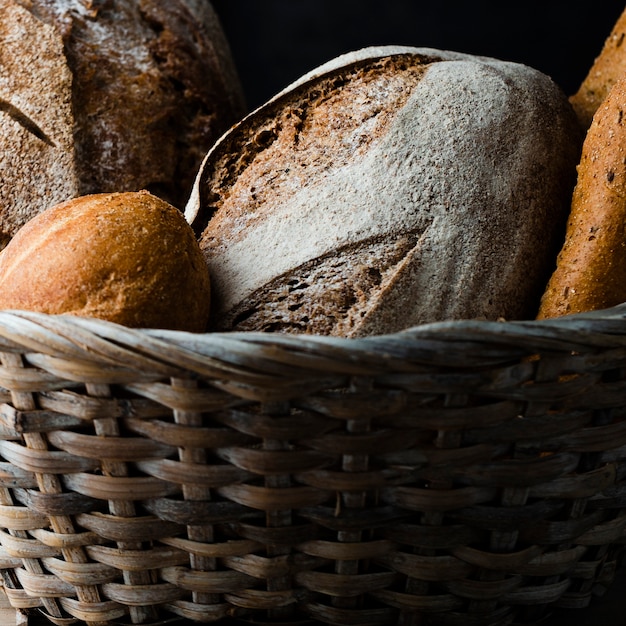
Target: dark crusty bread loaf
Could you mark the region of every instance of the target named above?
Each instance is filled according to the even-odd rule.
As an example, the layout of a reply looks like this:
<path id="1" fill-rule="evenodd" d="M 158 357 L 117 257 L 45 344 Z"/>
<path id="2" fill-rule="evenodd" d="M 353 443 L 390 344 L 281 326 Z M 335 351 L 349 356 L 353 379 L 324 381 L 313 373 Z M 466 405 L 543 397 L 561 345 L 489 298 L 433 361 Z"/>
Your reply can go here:
<path id="1" fill-rule="evenodd" d="M 47 207 L 71 197 L 99 192 L 149 189 L 181 209 L 187 199 L 201 159 L 217 138 L 244 114 L 243 97 L 227 43 L 210 2 L 194 0 L 154 0 L 91 2 L 59 0 L 0 1 L 0 165 L 3 173 L 0 188 L 0 247 L 31 217 Z"/>
<path id="2" fill-rule="evenodd" d="M 353 336 L 391 332 L 419 323 L 456 318 L 515 318 L 534 317 L 562 235 L 580 151 L 581 133 L 570 103 L 554 82 L 544 74 L 523 65 L 427 49 L 384 47 L 358 51 L 334 60 L 304 77 L 229 130 L 207 154 L 185 214 L 199 234 L 214 286 L 213 322 L 219 329 L 284 331 Z"/>

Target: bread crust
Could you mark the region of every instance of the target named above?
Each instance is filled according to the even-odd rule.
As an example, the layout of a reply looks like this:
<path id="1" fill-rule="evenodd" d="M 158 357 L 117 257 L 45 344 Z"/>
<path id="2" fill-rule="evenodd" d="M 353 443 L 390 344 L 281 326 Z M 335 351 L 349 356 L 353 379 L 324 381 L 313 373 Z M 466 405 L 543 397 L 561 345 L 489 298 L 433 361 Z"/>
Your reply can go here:
<path id="1" fill-rule="evenodd" d="M 599 55 L 595 59 L 588 73 L 581 84 L 577 92 L 571 96 L 570 100 L 582 126 L 586 130 L 591 124 L 594 114 L 608 95 L 611 89 L 622 75 L 626 75 L 626 8 L 620 15 L 604 43 Z"/>
<path id="2" fill-rule="evenodd" d="M 63 40 L 54 28 L 38 20 L 28 11 L 11 0 L 1 0 L 0 5 L 0 101 L 2 108 L 0 115 L 0 169 L 2 176 L 0 187 L 0 249 L 4 246 L 19 227 L 35 214 L 45 208 L 48 202 L 59 202 L 76 194 L 80 184 L 75 169 L 76 157 L 74 147 L 72 100 L 72 74 L 65 60 Z M 27 63 L 16 61 L 24 58 L 24 50 L 38 50 Z"/>
<path id="3" fill-rule="evenodd" d="M 612 88 L 604 102 L 596 112 L 584 141 L 576 185 L 573 193 L 565 240 L 557 260 L 557 266 L 543 295 L 538 317 L 542 319 L 610 307 L 626 301 L 626 77 L 622 77 Z"/>
<path id="4" fill-rule="evenodd" d="M 146 191 L 82 196 L 51 207 L 29 221 L 0 253 L 0 309 L 16 309 L 99 318 L 133 327 L 165 328 L 198 332 L 206 330 L 210 307 L 210 281 L 208 271 L 192 230 L 179 210 Z"/>
<path id="5" fill-rule="evenodd" d="M 214 284 L 214 322 L 219 329 L 287 331 L 354 336 L 398 331 L 406 326 L 444 319 L 534 317 L 563 232 L 580 152 L 580 128 L 564 93 L 546 76 L 524 66 L 444 51 L 382 47 L 355 53 L 313 72 L 252 113 L 222 137 L 205 158 L 185 214 L 198 231 Z"/>
<path id="6" fill-rule="evenodd" d="M 37 213 L 68 198 L 103 192 L 148 190 L 181 209 L 187 201 L 196 172 L 206 151 L 230 125 L 241 118 L 245 111 L 243 96 L 228 46 L 217 17 L 208 1 L 202 4 L 194 0 L 142 1 L 110 0 L 95 3 L 69 2 L 62 0 L 0 0 L 0 104 L 0 157 L 3 167 L 3 184 L 0 188 L 0 248 L 18 228 Z M 15 114 L 7 113 L 9 105 Z"/>

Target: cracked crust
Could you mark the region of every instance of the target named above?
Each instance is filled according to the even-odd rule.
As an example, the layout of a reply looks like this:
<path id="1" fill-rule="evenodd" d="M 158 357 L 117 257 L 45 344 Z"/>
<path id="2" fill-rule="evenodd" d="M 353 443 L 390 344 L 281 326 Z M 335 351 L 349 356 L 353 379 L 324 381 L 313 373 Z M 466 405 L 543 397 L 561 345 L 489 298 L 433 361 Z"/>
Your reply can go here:
<path id="1" fill-rule="evenodd" d="M 407 256 L 418 244 L 420 238 L 419 233 L 390 236 L 363 241 L 309 261 L 270 281 L 231 311 L 229 326 L 240 330 L 302 333 L 313 327 L 316 333 L 326 335 L 350 335 L 353 330 L 363 325 L 372 301 L 380 297 L 394 282 L 403 269 Z"/>
<path id="2" fill-rule="evenodd" d="M 4 247 L 16 231 L 31 217 L 45 208 L 48 202 L 60 201 L 77 194 L 78 182 L 74 166 L 75 160 L 72 106 L 72 75 L 65 61 L 62 39 L 53 28 L 39 21 L 28 11 L 10 0 L 1 0 L 0 8 L 0 97 L 4 103 L 0 117 L 0 170 L 3 174 L 0 189 L 0 248 Z M 38 50 L 27 64 L 23 62 L 24 50 Z"/>
<path id="3" fill-rule="evenodd" d="M 45 208 L 71 197 L 99 192 L 147 189 L 181 209 L 185 204 L 202 157 L 219 136 L 244 114 L 243 96 L 221 28 L 210 4 L 189 0 L 172 0 L 166 3 L 153 0 L 84 2 L 61 0 L 0 0 L 0 154 L 6 183 L 0 191 L 0 227 L 5 241 L 28 219 Z"/>
<path id="4" fill-rule="evenodd" d="M 220 139 L 206 157 L 185 214 L 197 230 L 212 278 L 215 328 L 222 330 L 268 330 L 348 336 L 384 334 L 429 321 L 464 318 L 533 318 L 562 233 L 580 150 L 580 128 L 567 98 L 548 77 L 525 66 L 429 49 L 376 49 L 357 52 L 309 74 L 243 120 Z"/>

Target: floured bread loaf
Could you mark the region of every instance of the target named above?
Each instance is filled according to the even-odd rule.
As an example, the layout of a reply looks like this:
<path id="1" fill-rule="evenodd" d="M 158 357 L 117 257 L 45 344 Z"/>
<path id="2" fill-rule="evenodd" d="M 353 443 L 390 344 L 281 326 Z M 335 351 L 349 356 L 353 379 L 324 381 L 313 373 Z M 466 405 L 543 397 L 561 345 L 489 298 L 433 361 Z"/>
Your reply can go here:
<path id="1" fill-rule="evenodd" d="M 213 281 L 213 322 L 221 329 L 279 331 L 354 336 L 391 332 L 429 321 L 462 318 L 533 318 L 560 243 L 580 152 L 581 133 L 569 101 L 549 77 L 523 65 L 428 49 L 386 47 L 366 49 L 338 58 L 307 75 L 236 125 L 207 154 L 185 214 L 198 233 Z"/>
<path id="2" fill-rule="evenodd" d="M 222 30 L 208 1 L 188 0 L 154 0 L 91 2 L 80 0 L 0 0 L 0 167 L 3 173 L 0 188 L 0 248 L 22 224 L 45 208 L 69 198 L 97 192 L 147 189 L 179 207 L 185 204 L 201 159 L 219 135 L 244 114 L 242 93 Z"/>

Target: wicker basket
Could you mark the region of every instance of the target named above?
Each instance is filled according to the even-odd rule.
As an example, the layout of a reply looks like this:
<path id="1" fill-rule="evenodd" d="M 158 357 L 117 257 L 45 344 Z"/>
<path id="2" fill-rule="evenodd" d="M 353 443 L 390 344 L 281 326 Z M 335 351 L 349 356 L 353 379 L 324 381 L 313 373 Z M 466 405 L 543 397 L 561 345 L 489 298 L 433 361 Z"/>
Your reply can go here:
<path id="1" fill-rule="evenodd" d="M 160 330 L 134 330 L 94 320 L 0 311 L 0 566 L 10 604 L 56 624 L 154 624 L 184 617 L 185 623 L 490 626 L 536 622 L 556 607 L 584 607 L 599 584 L 609 584 L 624 541 L 626 524 L 626 305 L 606 311 L 542 322 L 454 322 L 426 325 L 395 335 L 356 339 L 242 333 L 198 335 Z"/>

